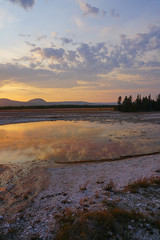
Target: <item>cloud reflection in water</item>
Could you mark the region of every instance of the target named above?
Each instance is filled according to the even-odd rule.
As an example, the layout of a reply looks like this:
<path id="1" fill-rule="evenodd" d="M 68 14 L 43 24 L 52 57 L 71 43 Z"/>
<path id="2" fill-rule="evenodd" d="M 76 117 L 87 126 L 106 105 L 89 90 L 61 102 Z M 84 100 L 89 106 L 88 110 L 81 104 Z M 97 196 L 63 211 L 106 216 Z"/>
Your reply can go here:
<path id="1" fill-rule="evenodd" d="M 36 159 L 43 160 L 49 160 L 54 162 L 81 161 L 90 161 L 104 159 L 114 159 L 122 155 L 126 155 L 146 153 L 146 151 L 153 151 L 160 150 L 156 146 L 155 138 L 153 138 L 153 133 L 156 134 L 156 130 L 153 125 L 150 132 L 146 132 L 149 128 L 145 125 L 137 124 L 135 130 L 135 126 L 131 123 L 125 124 L 118 123 L 110 124 L 112 123 L 100 124 L 92 122 L 86 122 L 60 121 L 56 121 L 54 122 L 45 122 L 29 123 L 8 125 L 0 126 L 0 163 L 31 161 Z"/>

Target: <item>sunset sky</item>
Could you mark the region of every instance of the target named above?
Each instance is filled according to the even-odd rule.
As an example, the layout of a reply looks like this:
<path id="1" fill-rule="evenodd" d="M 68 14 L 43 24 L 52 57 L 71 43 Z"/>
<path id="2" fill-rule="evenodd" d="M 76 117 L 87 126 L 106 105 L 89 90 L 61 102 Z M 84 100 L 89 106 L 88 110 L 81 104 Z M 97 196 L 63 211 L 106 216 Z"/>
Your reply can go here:
<path id="1" fill-rule="evenodd" d="M 48 101 L 77 101 L 100 102 L 115 102 L 120 95 L 123 97 L 131 94 L 134 98 L 141 93 L 143 97 L 150 94 L 154 99 L 160 92 L 160 0 L 36 0 L 0 0 L 0 98 L 8 98 L 14 100 L 26 101 L 35 98 L 42 98 Z"/>

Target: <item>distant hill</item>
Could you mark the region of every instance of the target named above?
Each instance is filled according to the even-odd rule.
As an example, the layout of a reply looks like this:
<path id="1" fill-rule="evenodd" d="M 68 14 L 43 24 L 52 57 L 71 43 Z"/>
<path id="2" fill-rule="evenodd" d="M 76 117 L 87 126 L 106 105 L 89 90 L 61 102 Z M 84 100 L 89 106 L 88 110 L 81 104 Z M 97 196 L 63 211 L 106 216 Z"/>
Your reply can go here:
<path id="1" fill-rule="evenodd" d="M 41 105 L 48 105 L 48 104 L 45 100 L 38 98 L 37 99 L 33 99 L 28 101 L 29 102 L 24 103 L 28 106 L 32 106 Z"/>
<path id="2" fill-rule="evenodd" d="M 0 101 L 0 107 L 13 106 L 24 106 L 25 104 L 25 102 L 21 102 L 8 99 L 4 98 L 1 98 Z"/>
<path id="3" fill-rule="evenodd" d="M 16 101 L 4 98 L 1 98 L 0 101 L 0 107 L 4 107 L 21 106 L 42 106 L 59 105 L 116 105 L 116 103 L 90 103 L 82 101 L 72 101 L 56 102 L 48 102 L 40 98 L 33 99 L 26 102 L 20 101 Z"/>

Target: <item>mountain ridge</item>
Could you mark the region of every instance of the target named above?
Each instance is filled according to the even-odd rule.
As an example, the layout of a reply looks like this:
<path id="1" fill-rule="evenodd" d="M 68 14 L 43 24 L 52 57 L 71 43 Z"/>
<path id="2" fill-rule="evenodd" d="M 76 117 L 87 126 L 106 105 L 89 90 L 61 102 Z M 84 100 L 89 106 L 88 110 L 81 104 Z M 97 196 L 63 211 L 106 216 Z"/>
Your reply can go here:
<path id="1" fill-rule="evenodd" d="M 0 98 L 0 107 L 6 107 L 23 106 L 41 106 L 58 105 L 89 105 L 114 105 L 117 103 L 91 103 L 83 101 L 70 101 L 54 102 L 48 102 L 41 98 L 35 98 L 28 101 L 20 101 L 12 100 L 5 98 Z"/>

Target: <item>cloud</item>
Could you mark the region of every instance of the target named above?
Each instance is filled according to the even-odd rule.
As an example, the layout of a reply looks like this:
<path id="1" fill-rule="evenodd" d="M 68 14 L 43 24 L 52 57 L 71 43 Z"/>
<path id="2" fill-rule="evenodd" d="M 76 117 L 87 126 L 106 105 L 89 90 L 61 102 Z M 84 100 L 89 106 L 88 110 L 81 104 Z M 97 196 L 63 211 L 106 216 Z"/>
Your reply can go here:
<path id="1" fill-rule="evenodd" d="M 27 81 L 32 85 L 36 85 L 51 87 L 65 87 L 63 88 L 79 87 L 88 88 L 92 82 L 92 87 L 96 89 L 120 89 L 118 88 L 129 89 L 133 88 L 137 89 L 142 87 L 147 88 L 160 87 L 159 77 L 160 75 L 160 26 L 153 26 L 145 33 L 140 33 L 131 38 L 126 35 L 121 35 L 120 41 L 119 43 L 107 46 L 107 43 L 103 42 L 95 44 L 82 42 L 77 45 L 71 46 L 71 49 L 63 47 L 58 47 L 54 46 L 50 47 L 33 47 L 30 51 L 30 55 L 15 61 L 15 64 L 1 64 L 0 69 L 1 74 L 0 76 L 1 84 L 8 80 L 18 82 L 22 82 L 26 83 Z"/>
<path id="2" fill-rule="evenodd" d="M 121 46 L 123 47 L 123 51 L 124 53 L 134 57 L 142 56 L 148 53 L 149 52 L 157 50 L 160 50 L 160 26 L 153 26 L 150 28 L 148 33 L 138 33 L 135 37 L 131 39 L 129 38 L 125 35 L 121 35 Z"/>
<path id="3" fill-rule="evenodd" d="M 25 42 L 28 46 L 32 47 L 36 47 L 36 44 L 31 43 L 27 41 Z"/>
<path id="4" fill-rule="evenodd" d="M 76 79 L 75 81 L 69 73 L 65 78 L 65 73 L 57 74 L 57 73 L 50 70 L 39 68 L 40 69 L 35 69 L 30 67 L 26 67 L 21 65 L 15 64 L 5 63 L 7 64 L 0 64 L 0 73 L 1 71 L 0 80 L 0 85 L 1 87 L 8 84 L 13 83 L 26 83 L 31 86 L 40 87 L 38 88 L 44 87 L 48 87 L 61 88 L 59 87 L 66 88 L 70 88 L 76 86 L 77 86 Z"/>
<path id="5" fill-rule="evenodd" d="M 91 16 L 96 16 L 100 14 L 102 14 L 103 17 L 104 15 L 105 17 L 106 13 L 103 9 L 102 12 L 99 8 L 92 6 L 84 1 L 80 0 L 78 0 L 78 3 L 82 11 L 84 16 L 93 15 Z"/>
<path id="6" fill-rule="evenodd" d="M 11 59 L 14 60 L 16 62 L 21 62 L 19 61 L 23 62 L 27 62 L 32 60 L 32 58 L 27 56 L 23 56 L 23 57 L 16 59 Z"/>
<path id="7" fill-rule="evenodd" d="M 40 41 L 47 38 L 47 36 L 43 34 L 44 35 L 41 35 L 36 38 L 38 42 L 39 41 Z"/>
<path id="8" fill-rule="evenodd" d="M 119 12 L 115 9 L 111 9 L 110 11 L 110 15 L 115 18 L 121 17 L 120 16 Z"/>
<path id="9" fill-rule="evenodd" d="M 34 56 L 34 59 L 37 59 L 37 63 L 41 60 L 45 62 L 46 66 L 48 65 L 50 68 L 61 71 L 73 71 L 77 75 L 84 77 L 86 74 L 86 78 L 90 75 L 94 75 L 108 73 L 112 71 L 117 68 L 122 69 L 133 69 L 142 68 L 146 67 L 159 66 L 160 59 L 159 55 L 160 49 L 160 27 L 152 27 L 148 33 L 138 34 L 135 37 L 130 39 L 127 35 L 121 35 L 121 39 L 119 44 L 108 46 L 105 42 L 95 44 L 87 43 L 81 43 L 73 49 L 71 50 L 66 50 L 64 47 L 58 48 L 55 46 L 48 48 L 44 48 L 36 47 L 31 50 L 31 52 Z M 67 43 L 71 43 L 72 39 L 64 38 L 62 39 Z M 154 57 L 157 56 L 157 59 Z M 150 53 L 154 52 L 154 54 Z"/>
<path id="10" fill-rule="evenodd" d="M 75 52 L 77 51 L 72 50 L 68 50 L 65 54 L 66 60 L 70 63 L 75 63 L 76 64 L 78 56 L 79 55 Z"/>
<path id="11" fill-rule="evenodd" d="M 86 27 L 85 23 L 80 19 L 81 18 L 76 17 L 75 16 L 74 21 L 78 28 L 83 29 L 87 28 Z"/>
<path id="12" fill-rule="evenodd" d="M 58 33 L 56 32 L 52 32 L 51 35 L 51 37 L 55 38 L 56 36 L 57 38 Z"/>
<path id="13" fill-rule="evenodd" d="M 51 48 L 45 48 L 44 47 L 43 52 L 44 57 L 48 58 L 52 58 L 61 59 L 63 57 L 65 50 L 62 48 L 57 49 Z"/>
<path id="14" fill-rule="evenodd" d="M 106 11 L 105 10 L 101 10 L 102 15 L 103 17 L 106 16 Z"/>
<path id="15" fill-rule="evenodd" d="M 36 1 L 37 0 L 7 0 L 11 2 L 19 5 L 25 9 L 32 8 L 34 5 Z"/>
<path id="16" fill-rule="evenodd" d="M 41 56 L 44 60 L 45 58 L 48 59 L 57 59 L 57 60 L 62 58 L 64 54 L 65 50 L 62 48 L 56 49 L 58 48 L 43 48 L 43 49 L 39 47 L 38 47 L 31 49 L 31 53 L 36 54 L 39 56 Z"/>
<path id="17" fill-rule="evenodd" d="M 61 37 L 62 43 L 63 45 L 68 44 L 73 44 L 73 40 L 67 37 L 63 37 L 62 39 Z"/>
<path id="18" fill-rule="evenodd" d="M 31 37 L 31 35 L 29 34 L 17 34 L 21 37 Z"/>

